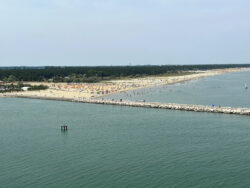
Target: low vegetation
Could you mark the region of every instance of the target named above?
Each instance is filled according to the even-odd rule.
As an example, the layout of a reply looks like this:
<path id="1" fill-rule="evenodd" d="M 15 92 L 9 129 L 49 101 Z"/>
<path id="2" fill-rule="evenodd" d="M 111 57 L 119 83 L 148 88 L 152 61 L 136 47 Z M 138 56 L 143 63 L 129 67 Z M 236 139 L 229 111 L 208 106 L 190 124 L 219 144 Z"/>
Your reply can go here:
<path id="1" fill-rule="evenodd" d="M 27 91 L 43 90 L 48 89 L 48 86 L 42 85 L 36 85 L 24 84 L 21 82 L 16 83 L 18 84 L 12 83 L 0 84 L 0 93 L 10 92 L 19 91 L 29 90 Z"/>

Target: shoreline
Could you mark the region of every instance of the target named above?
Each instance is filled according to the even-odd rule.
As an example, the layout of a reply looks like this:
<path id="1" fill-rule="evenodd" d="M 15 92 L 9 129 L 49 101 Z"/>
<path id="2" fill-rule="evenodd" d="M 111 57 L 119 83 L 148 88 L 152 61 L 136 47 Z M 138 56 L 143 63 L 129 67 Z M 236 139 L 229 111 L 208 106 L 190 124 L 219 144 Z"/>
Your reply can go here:
<path id="1" fill-rule="evenodd" d="M 172 85 L 177 83 L 181 83 L 206 77 L 219 75 L 228 73 L 244 71 L 250 71 L 250 68 L 234 68 L 232 69 L 219 69 L 203 71 L 196 71 L 194 74 L 178 76 L 157 76 L 141 78 L 120 80 L 115 80 L 107 82 L 97 83 L 82 83 L 78 84 L 72 83 L 73 84 L 63 83 L 46 83 L 50 88 L 46 90 L 34 91 L 11 92 L 9 93 L 0 93 L 0 97 L 23 97 L 50 98 L 76 100 L 101 99 L 99 98 L 110 96 L 124 92 L 156 87 L 167 85 Z M 37 84 L 37 82 L 33 84 Z M 42 82 L 39 84 L 43 84 Z"/>
<path id="2" fill-rule="evenodd" d="M 183 104 L 154 102 L 136 101 L 127 101 L 120 99 L 121 100 L 107 99 L 100 98 L 103 96 L 86 98 L 84 97 L 76 97 L 74 94 L 78 91 L 59 91 L 61 95 L 56 96 L 50 89 L 46 90 L 38 91 L 14 92 L 10 93 L 0 94 L 0 99 L 1 97 L 10 98 L 25 98 L 29 99 L 50 100 L 62 101 L 82 103 L 110 105 L 114 105 L 134 107 L 153 108 L 173 110 L 190 111 L 199 112 L 220 113 L 227 114 L 246 115 L 250 115 L 250 108 L 225 107 L 217 106 L 194 105 L 192 104 Z M 213 76 L 227 73 L 243 71 L 249 71 L 250 69 L 228 69 L 230 70 L 217 71 L 219 70 L 213 71 L 207 71 L 203 73 L 189 75 L 188 77 L 180 76 L 181 79 L 176 79 L 171 76 L 172 82 L 168 83 L 164 82 L 160 82 L 143 85 L 145 87 L 129 87 L 124 90 L 118 91 L 114 93 L 108 94 L 109 95 L 117 94 L 128 91 L 133 90 L 137 90 L 152 87 L 157 87 L 163 85 L 168 85 L 195 80 L 209 76 Z M 73 95 L 63 96 L 69 92 L 73 93 Z M 161 80 L 163 78 L 157 78 Z M 168 77 L 164 79 L 169 79 Z M 131 82 L 131 80 L 128 81 Z"/>

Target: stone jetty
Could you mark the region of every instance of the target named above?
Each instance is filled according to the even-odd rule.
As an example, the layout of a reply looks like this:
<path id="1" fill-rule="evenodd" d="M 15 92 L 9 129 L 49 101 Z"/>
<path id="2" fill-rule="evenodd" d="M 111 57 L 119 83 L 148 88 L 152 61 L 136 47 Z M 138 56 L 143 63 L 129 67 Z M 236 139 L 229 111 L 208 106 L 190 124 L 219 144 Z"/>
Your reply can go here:
<path id="1" fill-rule="evenodd" d="M 183 104 L 169 103 L 149 102 L 126 101 L 122 100 L 116 101 L 118 100 L 88 99 L 80 99 L 82 98 L 74 99 L 63 98 L 47 97 L 26 96 L 16 96 L 14 97 L 21 98 L 44 99 L 49 100 L 55 100 L 64 101 L 75 102 L 86 103 L 97 104 L 112 105 L 127 106 L 134 107 L 153 108 L 164 109 L 175 110 L 190 111 L 199 112 L 218 113 L 231 114 L 246 115 L 250 115 L 250 108 L 237 108 L 229 107 L 211 106 L 199 105 Z"/>

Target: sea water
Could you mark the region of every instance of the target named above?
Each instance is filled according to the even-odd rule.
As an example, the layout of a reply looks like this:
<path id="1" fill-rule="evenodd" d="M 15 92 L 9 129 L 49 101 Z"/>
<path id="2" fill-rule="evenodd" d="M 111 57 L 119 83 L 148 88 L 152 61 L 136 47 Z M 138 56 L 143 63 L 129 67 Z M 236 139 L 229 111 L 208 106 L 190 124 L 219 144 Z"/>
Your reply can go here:
<path id="1" fill-rule="evenodd" d="M 245 89 L 245 84 L 250 87 L 250 71 L 242 72 L 231 73 L 209 77 L 206 77 L 196 80 L 189 81 L 172 85 L 164 85 L 162 86 L 134 91 L 130 91 L 106 97 L 107 98 L 122 99 L 126 100 L 139 101 L 144 100 L 154 102 L 165 102 L 174 103 L 189 104 L 216 105 L 236 107 L 250 107 L 250 89 Z"/>
<path id="2" fill-rule="evenodd" d="M 25 187 L 29 188 L 50 187 L 66 188 L 73 187 L 120 187 L 215 187 L 248 187 L 250 183 L 249 177 L 250 171 L 250 117 L 246 116 L 165 110 L 166 109 L 153 109 L 119 106 L 101 105 L 29 99 L 0 98 L 0 187 L 6 188 L 13 187 Z M 188 98 L 190 103 L 199 102 L 206 104 L 212 103 L 239 106 L 249 106 L 249 91 L 244 90 L 244 83 L 248 81 L 249 73 L 234 73 L 188 82 L 164 88 L 160 92 L 156 89 L 158 95 L 153 95 L 152 100 L 158 101 L 185 102 Z M 68 124 L 68 131 L 62 133 L 59 126 Z M 205 96 L 200 96 L 201 92 Z"/>

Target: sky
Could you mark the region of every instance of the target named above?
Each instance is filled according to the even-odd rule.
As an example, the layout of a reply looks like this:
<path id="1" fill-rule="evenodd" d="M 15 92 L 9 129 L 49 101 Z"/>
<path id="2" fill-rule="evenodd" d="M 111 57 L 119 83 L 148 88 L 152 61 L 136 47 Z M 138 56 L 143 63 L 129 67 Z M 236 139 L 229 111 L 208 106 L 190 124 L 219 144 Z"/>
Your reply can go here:
<path id="1" fill-rule="evenodd" d="M 0 0 L 0 66 L 42 66 L 46 65 L 55 66 L 85 66 L 108 65 L 142 65 L 146 64 L 157 65 L 180 64 L 213 64 L 236 63 L 250 63 L 250 0 L 244 0 L 21 0 Z"/>

